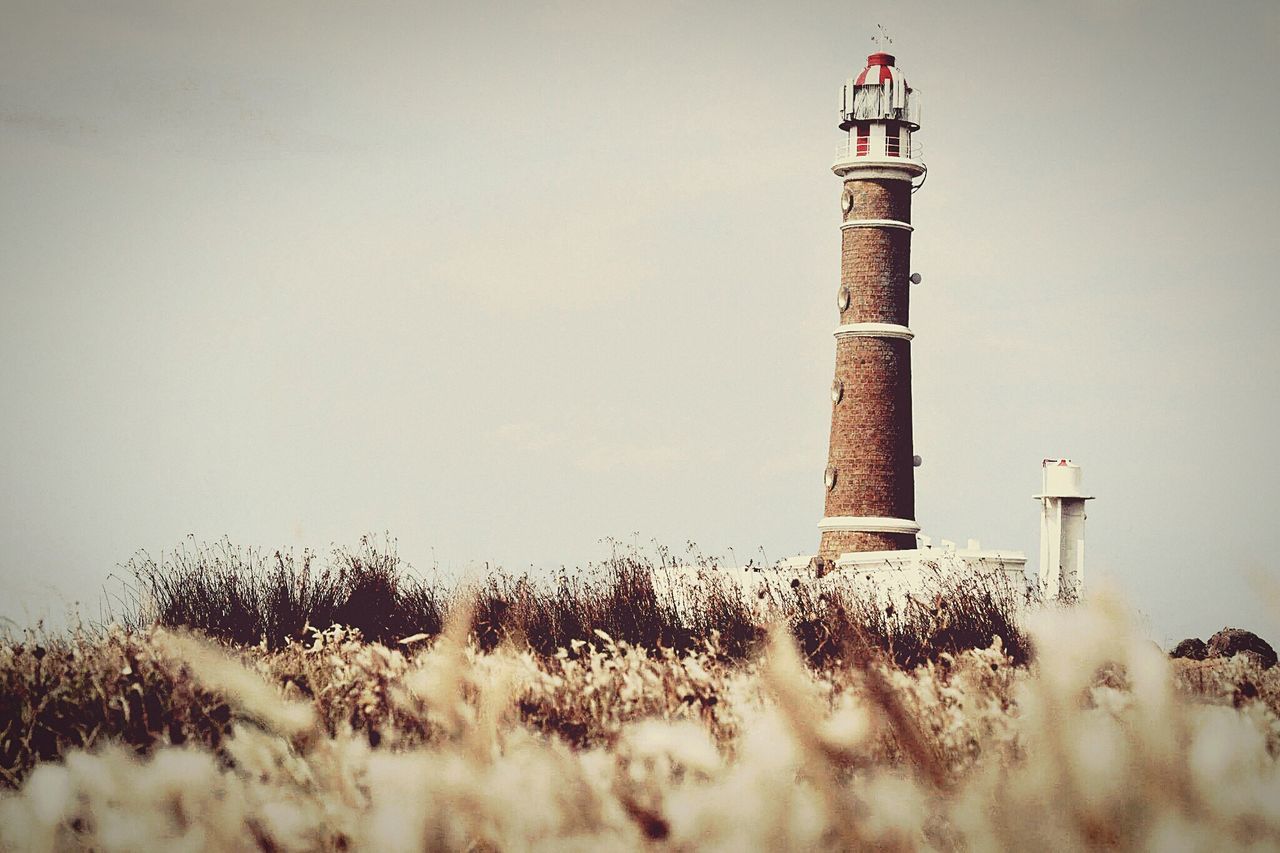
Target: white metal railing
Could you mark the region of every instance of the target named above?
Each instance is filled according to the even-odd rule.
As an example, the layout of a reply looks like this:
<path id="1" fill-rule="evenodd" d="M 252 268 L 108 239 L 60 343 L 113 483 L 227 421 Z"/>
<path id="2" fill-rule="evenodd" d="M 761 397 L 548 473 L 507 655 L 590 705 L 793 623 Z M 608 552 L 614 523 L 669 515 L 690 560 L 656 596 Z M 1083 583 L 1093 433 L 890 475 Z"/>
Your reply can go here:
<path id="1" fill-rule="evenodd" d="M 837 162 L 858 159 L 880 159 L 918 161 L 922 160 L 923 146 L 913 140 L 906 145 L 891 138 L 865 137 L 860 140 L 855 137 L 850 137 L 839 144 L 836 154 Z"/>

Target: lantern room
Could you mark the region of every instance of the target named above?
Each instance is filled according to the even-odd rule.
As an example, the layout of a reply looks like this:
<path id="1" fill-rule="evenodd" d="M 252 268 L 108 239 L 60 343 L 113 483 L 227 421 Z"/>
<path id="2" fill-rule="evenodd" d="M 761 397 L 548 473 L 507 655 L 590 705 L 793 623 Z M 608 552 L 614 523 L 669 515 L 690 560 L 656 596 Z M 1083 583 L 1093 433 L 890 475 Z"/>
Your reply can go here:
<path id="1" fill-rule="evenodd" d="M 920 94 L 912 89 L 902 71 L 895 66 L 895 57 L 889 53 L 878 52 L 869 55 L 867 67 L 855 78 L 848 79 L 842 86 L 840 100 L 840 128 L 848 133 L 837 154 L 837 164 L 873 161 L 880 162 L 909 161 L 920 162 L 920 149 L 912 140 L 912 133 L 920 128 Z"/>

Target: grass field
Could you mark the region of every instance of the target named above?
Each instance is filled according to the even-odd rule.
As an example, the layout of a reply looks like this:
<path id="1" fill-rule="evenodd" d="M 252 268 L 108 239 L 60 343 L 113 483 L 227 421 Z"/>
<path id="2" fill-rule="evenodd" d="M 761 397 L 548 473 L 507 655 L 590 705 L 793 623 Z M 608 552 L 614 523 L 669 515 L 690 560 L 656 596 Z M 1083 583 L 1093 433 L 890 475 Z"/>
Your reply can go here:
<path id="1" fill-rule="evenodd" d="M 698 607 L 664 599 L 647 579 L 657 567 L 632 554 L 549 586 L 502 576 L 447 594 L 405 572 L 392 551 L 366 543 L 326 559 L 260 556 L 224 545 L 194 551 L 165 563 L 134 562 L 136 598 L 120 623 L 65 635 L 11 637 L 0 646 L 0 847 L 7 849 L 521 850 L 560 849 L 1272 849 L 1280 846 L 1280 672 L 1246 656 L 1197 662 L 1173 661 L 1138 631 L 1123 605 L 1105 595 L 1073 609 L 1022 608 L 985 583 L 959 580 L 905 612 L 887 613 L 852 589 L 809 600 L 803 588 L 782 584 L 752 605 L 712 566 Z"/>

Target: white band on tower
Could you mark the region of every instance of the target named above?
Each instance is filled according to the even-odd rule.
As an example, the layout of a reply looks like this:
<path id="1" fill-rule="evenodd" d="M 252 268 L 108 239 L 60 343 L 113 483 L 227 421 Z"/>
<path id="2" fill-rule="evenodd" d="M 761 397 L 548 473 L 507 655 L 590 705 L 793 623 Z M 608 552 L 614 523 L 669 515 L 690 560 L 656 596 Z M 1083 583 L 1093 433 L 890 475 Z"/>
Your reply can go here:
<path id="1" fill-rule="evenodd" d="M 912 534 L 918 533 L 921 529 L 918 523 L 913 520 L 883 517 L 868 517 L 838 516 L 823 518 L 818 524 L 819 529 L 825 531 Z"/>
<path id="2" fill-rule="evenodd" d="M 836 337 L 850 336 L 857 337 L 874 337 L 900 339 L 909 341 L 914 338 L 914 334 L 908 327 L 896 324 L 876 323 L 854 323 L 839 326 L 833 331 Z"/>
<path id="3" fill-rule="evenodd" d="M 891 163 L 887 160 L 879 160 L 863 163 L 860 158 L 843 157 L 832 166 L 832 171 L 846 181 L 867 179 L 872 180 L 898 180 L 911 181 L 927 172 L 925 165 L 921 160 L 903 160 Z"/>
<path id="4" fill-rule="evenodd" d="M 900 220 L 884 219 L 853 219 L 845 220 L 840 226 L 842 231 L 847 229 L 880 227 L 885 228 L 894 228 L 909 231 L 914 231 L 913 226 L 909 223 Z"/>

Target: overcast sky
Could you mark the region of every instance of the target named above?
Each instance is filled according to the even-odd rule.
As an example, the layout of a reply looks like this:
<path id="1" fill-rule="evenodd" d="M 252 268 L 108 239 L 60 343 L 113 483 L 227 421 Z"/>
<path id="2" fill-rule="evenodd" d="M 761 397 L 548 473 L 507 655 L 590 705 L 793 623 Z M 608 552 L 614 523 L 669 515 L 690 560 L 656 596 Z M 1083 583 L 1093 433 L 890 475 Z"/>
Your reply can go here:
<path id="1" fill-rule="evenodd" d="M 411 564 L 457 572 L 486 560 L 512 569 L 581 564 L 609 553 L 604 536 L 772 559 L 816 550 L 827 448 L 839 264 L 839 180 L 832 175 L 839 83 L 863 67 L 876 22 L 890 30 L 899 65 L 924 96 L 922 142 L 930 178 L 915 198 L 913 328 L 917 517 L 929 535 L 1028 552 L 1035 570 L 1040 459 L 1067 455 L 1081 465 L 1091 494 L 1087 570 L 1120 583 L 1165 641 L 1241 624 L 1280 641 L 1275 536 L 1280 487 L 1276 268 L 1280 265 L 1280 7 L 1273 3 L 502 3 L 0 2 L 0 615 L 22 624 L 81 600 L 93 616 L 106 576 L 139 549 L 171 550 L 187 536 L 274 548 L 354 544 L 361 534 L 390 531 Z"/>

